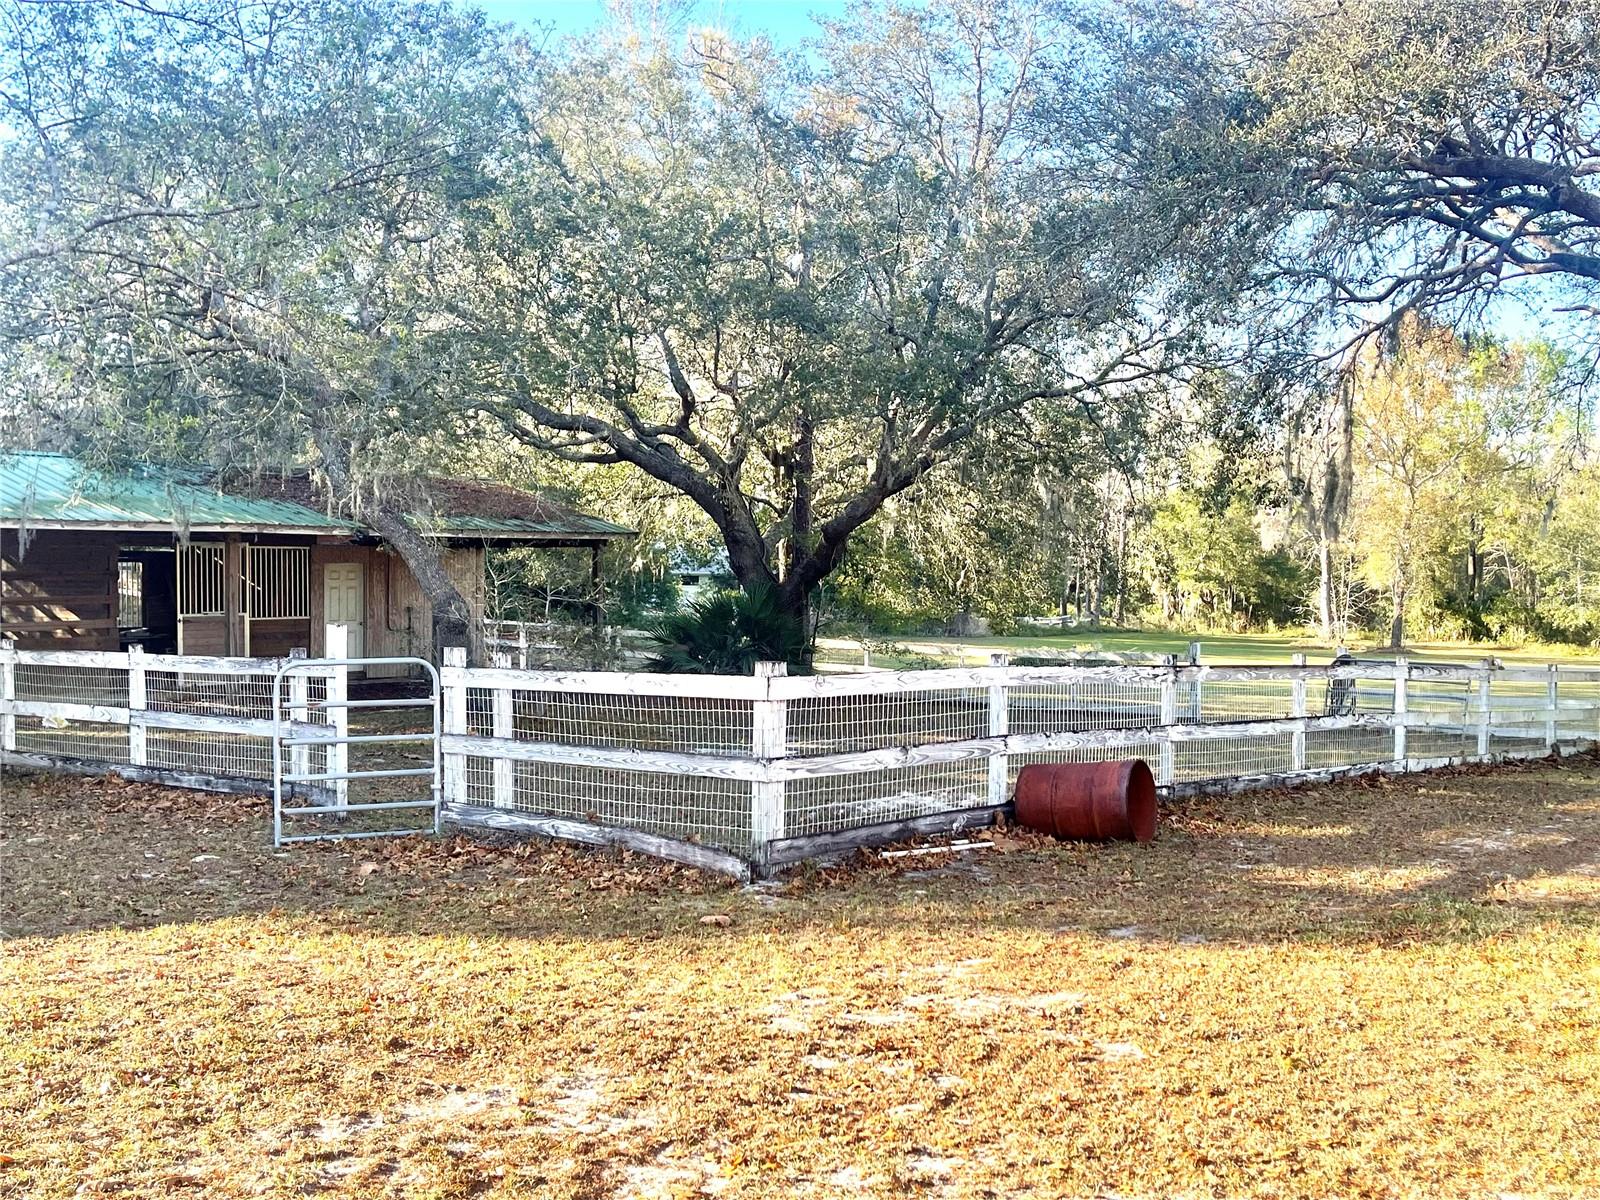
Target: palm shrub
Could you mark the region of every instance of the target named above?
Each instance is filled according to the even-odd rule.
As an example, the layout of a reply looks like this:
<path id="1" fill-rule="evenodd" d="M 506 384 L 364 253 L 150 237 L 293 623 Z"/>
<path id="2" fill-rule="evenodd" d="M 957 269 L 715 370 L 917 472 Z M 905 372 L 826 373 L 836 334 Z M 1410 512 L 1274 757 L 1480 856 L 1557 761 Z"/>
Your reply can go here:
<path id="1" fill-rule="evenodd" d="M 668 673 L 751 674 L 756 661 L 781 661 L 796 667 L 804 664 L 808 642 L 800 622 L 783 610 L 771 588 L 759 587 L 744 591 L 724 591 L 694 602 L 683 610 L 660 619 L 647 629 L 653 652 L 645 665 L 647 670 Z"/>

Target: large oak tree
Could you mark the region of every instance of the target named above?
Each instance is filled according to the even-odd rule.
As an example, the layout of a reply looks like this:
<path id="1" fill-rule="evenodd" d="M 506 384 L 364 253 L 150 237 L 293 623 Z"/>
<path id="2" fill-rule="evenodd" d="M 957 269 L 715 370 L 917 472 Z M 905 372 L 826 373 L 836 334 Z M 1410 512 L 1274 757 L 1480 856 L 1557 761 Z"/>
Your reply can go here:
<path id="1" fill-rule="evenodd" d="M 1121 391 L 1174 366 L 1193 314 L 1150 302 L 1162 265 L 1150 228 L 1123 224 L 1091 188 L 1061 188 L 1042 167 L 1059 149 L 1040 142 L 1030 115 L 1044 70 L 1066 70 L 1078 48 L 1070 27 L 1023 5 L 954 0 L 925 8 L 866 10 L 825 30 L 814 64 L 705 34 L 687 48 L 639 33 L 568 60 L 528 103 L 523 151 L 505 164 L 505 186 L 482 203 L 494 215 L 472 247 L 475 283 L 459 312 L 475 343 L 474 378 L 487 414 L 528 446 L 581 463 L 628 463 L 693 499 L 719 531 L 741 584 L 774 588 L 786 610 L 804 618 L 816 585 L 839 565 L 854 534 L 892 498 L 978 446 L 1003 454 L 1006 430 L 1022 437 L 1032 406 L 1116 407 Z"/>
<path id="2" fill-rule="evenodd" d="M 1197 358 L 1217 289 L 1189 287 L 1170 270 L 1178 240 L 1160 211 L 1131 211 L 1081 168 L 1094 145 L 1036 120 L 1040 79 L 1075 79 L 1085 48 L 1072 23 L 1006 0 L 943 0 L 926 8 L 868 7 L 827 28 L 811 56 L 780 56 L 764 43 L 619 26 L 607 40 L 542 48 L 452 8 L 351 0 L 290 4 L 189 0 L 161 13 L 137 5 L 12 3 L 2 85 L 0 299 L 17 390 L 6 403 L 125 453 L 205 457 L 261 470 L 309 463 L 405 556 L 435 607 L 436 645 L 463 639 L 468 610 L 429 545 L 402 517 L 406 497 L 383 486 L 441 442 L 504 437 L 581 464 L 627 463 L 692 500 L 718 529 L 741 584 L 769 588 L 800 619 L 865 522 L 934 470 L 1048 423 L 1024 417 L 1062 404 L 1109 428 L 1142 384 Z"/>

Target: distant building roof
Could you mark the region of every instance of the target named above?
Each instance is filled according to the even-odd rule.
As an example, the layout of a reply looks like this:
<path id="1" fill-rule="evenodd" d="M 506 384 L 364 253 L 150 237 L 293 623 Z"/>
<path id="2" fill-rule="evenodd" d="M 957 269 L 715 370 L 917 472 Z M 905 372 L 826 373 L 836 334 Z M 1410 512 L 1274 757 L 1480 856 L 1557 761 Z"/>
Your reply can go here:
<path id="1" fill-rule="evenodd" d="M 669 552 L 669 562 L 672 572 L 677 575 L 697 575 L 732 576 L 732 571 L 726 548 L 719 548 L 707 551 L 692 551 L 677 546 Z"/>
<path id="2" fill-rule="evenodd" d="M 356 535 L 365 531 L 361 522 L 330 514 L 326 496 L 313 479 L 304 473 L 270 477 L 237 485 L 218 482 L 216 475 L 195 469 L 133 467 L 113 472 L 90 469 L 68 455 L 35 451 L 0 453 L 0 527 L 117 529 L 134 531 L 259 532 Z M 515 488 L 486 482 L 424 478 L 403 483 L 409 522 L 429 536 L 524 540 L 605 540 L 632 535 L 634 531 Z"/>

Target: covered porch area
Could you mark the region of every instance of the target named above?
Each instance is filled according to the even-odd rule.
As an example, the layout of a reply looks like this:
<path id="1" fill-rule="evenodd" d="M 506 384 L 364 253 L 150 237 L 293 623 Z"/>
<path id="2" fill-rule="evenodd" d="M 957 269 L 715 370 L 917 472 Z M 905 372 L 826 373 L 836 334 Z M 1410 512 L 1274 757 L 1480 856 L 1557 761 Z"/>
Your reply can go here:
<path id="1" fill-rule="evenodd" d="M 329 514 L 332 506 L 309 475 L 288 475 L 227 492 L 201 473 L 138 467 L 121 474 L 89 470 L 66 455 L 29 451 L 0 457 L 0 634 L 23 649 L 112 651 L 138 646 L 151 653 L 260 658 L 282 657 L 297 649 L 321 657 L 329 624 L 349 630 L 349 657 L 439 657 L 432 636 L 432 606 L 409 566 L 388 544 L 357 521 Z M 633 531 L 503 484 L 423 478 L 405 481 L 411 505 L 405 519 L 438 547 L 445 570 L 468 604 L 471 620 L 480 627 L 486 611 L 485 557 L 491 547 L 588 553 L 598 595 L 600 549 Z M 373 673 L 404 673 L 404 667 L 378 667 Z"/>

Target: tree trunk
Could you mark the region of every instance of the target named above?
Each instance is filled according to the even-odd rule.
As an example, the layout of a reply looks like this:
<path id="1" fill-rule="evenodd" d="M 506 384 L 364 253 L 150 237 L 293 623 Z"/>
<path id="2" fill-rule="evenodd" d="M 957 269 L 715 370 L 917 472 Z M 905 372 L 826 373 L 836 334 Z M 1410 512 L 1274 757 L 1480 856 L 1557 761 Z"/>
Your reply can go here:
<path id="1" fill-rule="evenodd" d="M 398 512 L 375 500 L 361 516 L 390 543 L 411 571 L 431 607 L 433 660 L 438 663 L 447 647 L 466 647 L 469 664 L 483 664 L 483 637 L 467 602 L 445 569 L 439 544 L 417 533 Z M 353 496 L 355 489 L 347 451 L 335 436 L 320 429 L 312 435 L 334 493 Z"/>
<path id="2" fill-rule="evenodd" d="M 1325 642 L 1332 639 L 1334 627 L 1334 597 L 1332 551 L 1331 542 L 1326 536 L 1319 540 L 1319 571 L 1318 600 L 1320 633 Z"/>
<path id="3" fill-rule="evenodd" d="M 407 564 L 432 608 L 432 636 L 433 658 L 436 663 L 441 660 L 446 647 L 466 647 L 469 664 L 483 664 L 483 636 L 469 605 L 446 570 L 436 543 L 416 533 L 398 513 L 381 505 L 374 505 L 364 514 L 367 520 L 391 545 Z"/>
<path id="4" fill-rule="evenodd" d="M 1389 640 L 1389 647 L 1396 650 L 1404 649 L 1404 624 L 1405 590 L 1397 581 L 1394 591 Z"/>
<path id="5" fill-rule="evenodd" d="M 815 538 L 813 496 L 815 461 L 814 428 L 808 415 L 800 419 L 796 441 L 791 453 L 793 498 L 787 560 L 781 569 L 784 588 L 790 593 L 784 601 L 805 634 L 802 666 L 809 669 L 815 657 L 815 631 L 811 586 L 798 578 L 795 569 L 798 560 L 813 554 Z"/>
<path id="6" fill-rule="evenodd" d="M 298 380 L 313 404 L 307 415 L 310 436 L 335 495 L 356 496 L 348 441 L 334 426 L 329 416 L 340 408 L 341 395 L 314 361 L 255 334 L 249 323 L 233 313 L 222 292 L 210 292 L 205 300 L 216 334 L 278 366 L 290 377 Z M 445 647 L 461 646 L 467 649 L 469 663 L 482 663 L 483 637 L 468 604 L 444 568 L 439 546 L 412 529 L 399 513 L 376 501 L 364 516 L 406 562 L 431 606 L 434 659 L 439 662 Z"/>
<path id="7" fill-rule="evenodd" d="M 813 626 L 813 604 L 809 589 L 791 585 L 783 585 L 775 591 L 781 609 L 796 622 L 806 634 L 801 666 L 807 668 L 813 664 L 815 652 L 815 630 Z"/>
<path id="8" fill-rule="evenodd" d="M 1127 542 L 1128 522 L 1126 510 L 1119 511 L 1116 557 L 1116 583 L 1117 591 L 1114 614 L 1114 622 L 1120 628 L 1125 626 L 1126 620 L 1127 576 Z"/>

